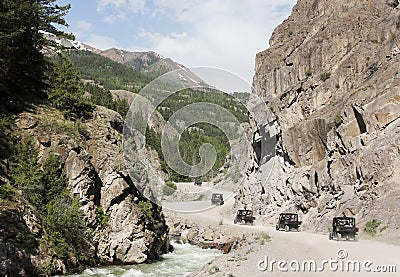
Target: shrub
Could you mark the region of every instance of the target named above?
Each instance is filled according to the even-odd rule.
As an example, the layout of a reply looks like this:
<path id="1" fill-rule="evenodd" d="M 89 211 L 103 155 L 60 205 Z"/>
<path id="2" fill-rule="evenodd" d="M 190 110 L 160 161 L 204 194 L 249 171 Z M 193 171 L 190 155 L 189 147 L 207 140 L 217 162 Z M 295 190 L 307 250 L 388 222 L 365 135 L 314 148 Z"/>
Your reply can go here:
<path id="1" fill-rule="evenodd" d="M 374 236 L 377 234 L 377 229 L 381 223 L 379 220 L 373 219 L 372 220 L 367 222 L 364 227 L 364 232 L 373 237 Z"/>
<path id="2" fill-rule="evenodd" d="M 12 186 L 10 184 L 6 183 L 7 184 L 0 185 L 0 198 L 3 199 L 12 199 L 14 195 L 14 190 Z"/>
<path id="3" fill-rule="evenodd" d="M 99 205 L 100 206 L 96 206 L 96 212 L 95 210 L 96 218 L 97 222 L 100 224 L 101 228 L 104 228 L 108 223 L 109 218 L 110 214 L 110 212 L 104 213 L 104 212 L 101 206 Z"/>
<path id="4" fill-rule="evenodd" d="M 140 209 L 142 213 L 144 218 L 149 219 L 149 221 L 152 221 L 153 217 L 153 210 L 152 203 L 149 201 L 144 201 L 140 200 L 138 204 Z"/>
<path id="5" fill-rule="evenodd" d="M 177 187 L 175 183 L 170 181 L 168 181 L 167 183 L 166 181 L 164 188 L 163 186 L 163 191 L 164 195 L 168 195 L 167 196 L 171 195 L 176 191 Z"/>
<path id="6" fill-rule="evenodd" d="M 320 80 L 323 81 L 325 81 L 330 78 L 331 74 L 330 72 L 323 72 L 320 76 Z"/>
<path id="7" fill-rule="evenodd" d="M 335 114 L 334 121 L 335 125 L 338 126 L 342 124 L 342 119 L 340 114 L 339 112 Z"/>
<path id="8" fill-rule="evenodd" d="M 305 72 L 305 75 L 308 77 L 312 75 L 312 71 L 309 69 L 308 68 Z"/>

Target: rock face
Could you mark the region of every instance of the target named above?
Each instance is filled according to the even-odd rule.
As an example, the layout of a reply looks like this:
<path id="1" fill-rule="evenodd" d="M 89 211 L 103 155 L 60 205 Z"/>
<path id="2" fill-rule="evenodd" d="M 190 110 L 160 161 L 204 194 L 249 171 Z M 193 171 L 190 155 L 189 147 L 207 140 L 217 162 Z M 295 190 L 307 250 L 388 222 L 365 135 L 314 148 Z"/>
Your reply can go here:
<path id="1" fill-rule="evenodd" d="M 299 0 L 288 19 L 276 28 L 270 40 L 270 48 L 256 55 L 256 71 L 253 82 L 254 92 L 263 98 L 276 117 L 275 125 L 278 129 L 276 156 L 253 170 L 249 176 L 248 181 L 237 196 L 237 205 L 248 204 L 268 221 L 274 221 L 279 211 L 300 211 L 305 227 L 325 231 L 333 216 L 342 214 L 354 216 L 363 223 L 373 218 L 380 220 L 388 237 L 400 226 L 400 216 L 393 208 L 400 199 L 399 167 L 400 163 L 400 11 L 399 1 L 391 0 L 358 1 L 340 0 L 334 2 L 321 0 Z"/>
<path id="2" fill-rule="evenodd" d="M 98 243 L 97 249 L 99 257 L 107 263 L 138 263 L 157 258 L 159 254 L 167 252 L 168 246 L 168 230 L 159 208 L 144 199 L 136 189 L 125 168 L 122 153 L 122 133 L 123 120 L 119 114 L 103 107 L 98 106 L 94 115 L 95 119 L 83 125 L 89 135 L 85 139 L 85 148 L 77 152 L 72 149 L 66 156 L 65 167 L 70 180 L 70 186 L 73 193 L 79 195 L 83 210 L 89 225 L 96 226 L 98 219 L 99 206 L 108 219 L 104 227 L 98 225 L 95 238 Z M 144 207 L 154 210 L 152 218 L 146 218 Z M 144 202 L 150 206 L 143 206 Z"/>
<path id="3" fill-rule="evenodd" d="M 169 247 L 168 230 L 161 208 L 145 199 L 137 190 L 133 182 L 126 171 L 122 153 L 122 134 L 123 118 L 117 113 L 101 106 L 97 106 L 92 119 L 82 123 L 74 123 L 65 121 L 60 113 L 50 108 L 39 107 L 35 113 L 22 113 L 15 122 L 22 122 L 26 118 L 37 123 L 29 128 L 25 128 L 25 124 L 17 124 L 16 131 L 21 137 L 29 137 L 36 141 L 39 148 L 40 161 L 44 160 L 50 150 L 61 157 L 63 169 L 67 176 L 71 193 L 76 196 L 81 204 L 80 208 L 87 226 L 93 230 L 93 246 L 94 256 L 99 259 L 105 264 L 134 264 L 158 258 L 160 254 L 167 252 Z M 16 222 L 32 233 L 37 229 L 42 230 L 40 226 L 36 228 L 31 215 L 18 210 Z M 28 261 L 31 260 L 32 265 L 26 269 L 36 272 L 37 264 L 49 253 L 43 253 L 39 250 L 23 253 Z M 57 273 L 67 273 L 69 267 L 64 267 L 61 261 L 60 269 Z M 40 239 L 42 235 L 34 235 Z M 3 243 L 1 233 L 0 243 Z M 3 256 L 0 250 L 0 257 Z"/>

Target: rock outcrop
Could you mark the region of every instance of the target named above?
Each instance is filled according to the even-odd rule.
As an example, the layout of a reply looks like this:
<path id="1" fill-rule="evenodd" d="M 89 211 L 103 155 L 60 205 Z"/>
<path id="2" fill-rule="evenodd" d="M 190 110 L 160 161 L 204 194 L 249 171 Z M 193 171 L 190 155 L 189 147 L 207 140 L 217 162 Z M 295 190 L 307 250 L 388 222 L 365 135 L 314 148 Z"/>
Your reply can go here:
<path id="1" fill-rule="evenodd" d="M 160 254 L 168 252 L 169 247 L 168 230 L 161 208 L 144 198 L 137 190 L 132 180 L 126 171 L 122 152 L 122 137 L 123 119 L 118 113 L 98 105 L 93 114 L 93 119 L 83 122 L 72 122 L 65 120 L 59 112 L 51 108 L 45 107 L 38 107 L 34 113 L 28 112 L 20 114 L 16 120 L 15 132 L 19 137 L 33 139 L 39 149 L 39 162 L 44 162 L 50 150 L 60 156 L 63 170 L 68 178 L 68 185 L 72 194 L 79 199 L 81 211 L 87 227 L 91 229 L 93 234 L 93 239 L 90 243 L 93 249 L 92 257 L 104 264 L 135 264 L 158 258 Z M 36 275 L 39 267 L 48 262 L 60 268 L 52 273 L 66 273 L 76 269 L 73 264 L 65 266 L 62 260 L 51 261 L 48 257 L 57 256 L 49 250 L 42 251 L 46 246 L 33 246 L 28 249 L 17 247 L 11 241 L 7 242 L 1 232 L 4 226 L 0 225 L 0 244 L 15 250 L 15 255 L 19 255 L 20 259 L 1 259 L 11 253 L 6 248 L 7 253 L 0 252 L 0 271 L 15 268 L 17 260 L 27 264 L 26 270 L 19 275 Z M 34 224 L 34 213 L 30 213 L 29 204 L 26 209 L 24 205 L 14 211 L 9 209 L 0 209 L 0 217 L 6 217 L 5 212 L 13 214 L 11 222 L 15 221 L 16 227 L 40 239 L 45 231 L 39 223 Z"/>
<path id="2" fill-rule="evenodd" d="M 170 235 L 174 237 L 179 237 L 182 243 L 188 243 L 199 246 L 205 249 L 208 248 L 221 250 L 225 253 L 229 253 L 233 249 L 246 242 L 245 239 L 237 234 L 233 233 L 229 227 L 223 226 L 222 219 L 219 226 L 209 225 L 204 226 L 197 223 L 181 217 L 176 214 L 167 214 L 167 224 L 170 230 Z"/>
<path id="3" fill-rule="evenodd" d="M 253 170 L 237 197 L 237 205 L 246 204 L 268 221 L 273 222 L 280 211 L 300 211 L 305 227 L 325 231 L 332 216 L 344 214 L 355 217 L 363 223 L 373 218 L 380 219 L 385 235 L 391 236 L 400 225 L 400 217 L 394 208 L 400 197 L 399 167 L 400 163 L 400 8 L 398 0 L 350 1 L 339 0 L 334 2 L 321 0 L 299 0 L 288 19 L 276 28 L 270 40 L 270 47 L 256 55 L 256 72 L 254 78 L 254 92 L 263 98 L 276 117 L 274 124 L 280 130 L 277 137 L 276 156 Z"/>

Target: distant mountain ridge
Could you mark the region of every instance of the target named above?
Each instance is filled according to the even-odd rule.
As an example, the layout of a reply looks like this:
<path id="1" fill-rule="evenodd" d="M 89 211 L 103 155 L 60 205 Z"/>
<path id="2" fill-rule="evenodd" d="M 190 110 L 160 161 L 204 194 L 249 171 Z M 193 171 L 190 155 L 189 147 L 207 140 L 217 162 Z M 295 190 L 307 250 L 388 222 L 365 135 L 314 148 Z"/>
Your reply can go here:
<path id="1" fill-rule="evenodd" d="M 150 77 L 155 78 L 162 75 L 167 72 L 179 69 L 187 70 L 187 68 L 181 64 L 178 63 L 169 58 L 165 58 L 161 55 L 153 51 L 134 52 L 122 49 L 112 48 L 105 50 L 100 50 L 90 46 L 91 45 L 85 45 L 85 48 L 107 58 L 130 67 L 134 69 L 142 72 Z"/>

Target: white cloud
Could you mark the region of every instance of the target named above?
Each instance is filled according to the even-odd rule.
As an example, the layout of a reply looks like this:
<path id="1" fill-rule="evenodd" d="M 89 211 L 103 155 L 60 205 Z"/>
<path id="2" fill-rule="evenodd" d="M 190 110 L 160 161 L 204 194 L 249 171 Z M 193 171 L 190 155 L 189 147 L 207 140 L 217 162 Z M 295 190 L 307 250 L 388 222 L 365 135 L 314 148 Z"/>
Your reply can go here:
<path id="1" fill-rule="evenodd" d="M 123 8 L 126 4 L 126 0 L 99 0 L 98 3 L 98 11 L 103 11 L 107 8 Z"/>
<path id="2" fill-rule="evenodd" d="M 166 56 L 173 58 L 189 66 L 213 66 L 228 70 L 245 78 L 250 82 L 254 72 L 254 61 L 256 53 L 268 47 L 268 39 L 273 30 L 282 20 L 288 16 L 296 0 L 272 1 L 260 1 L 256 0 L 242 1 L 222 0 L 218 1 L 208 0 L 153 0 L 154 4 L 157 8 L 157 16 L 163 15 L 184 26 L 187 31 L 184 37 L 176 36 L 172 33 L 162 35 L 157 33 L 149 34 L 147 37 L 151 43 L 151 48 Z"/>
<path id="3" fill-rule="evenodd" d="M 107 36 L 102 36 L 93 34 L 89 34 L 86 40 L 86 43 L 92 46 L 101 50 L 109 49 L 110 48 L 114 47 L 118 47 L 118 43 L 117 42 L 114 38 Z"/>
<path id="4" fill-rule="evenodd" d="M 268 40 L 274 28 L 289 15 L 290 11 L 296 0 L 250 0 L 246 1 L 234 0 L 156 0 L 149 1 L 141 0 L 99 0 L 98 7 L 110 7 L 114 9 L 110 14 L 115 16 L 119 12 L 126 15 L 125 21 L 129 16 L 128 12 L 136 14 L 139 12 L 154 20 L 154 24 L 143 30 L 138 36 L 144 42 L 139 45 L 146 45 L 149 50 L 153 50 L 188 66 L 211 66 L 228 70 L 243 77 L 250 82 L 254 73 L 254 61 L 256 53 L 268 47 Z M 170 26 L 160 26 L 156 24 L 161 18 L 163 22 L 169 22 Z M 179 26 L 179 30 L 173 30 L 171 26 Z M 131 48 L 132 51 L 138 48 Z"/>
<path id="5" fill-rule="evenodd" d="M 123 12 L 132 12 L 137 13 L 142 12 L 142 14 L 145 10 L 146 4 L 146 0 L 99 0 L 97 5 L 97 9 L 99 13 L 112 12 L 117 11 L 118 14 L 121 14 Z"/>
<path id="6" fill-rule="evenodd" d="M 82 20 L 77 22 L 76 27 L 81 31 L 87 31 L 91 30 L 92 26 L 92 24 L 88 22 Z"/>

